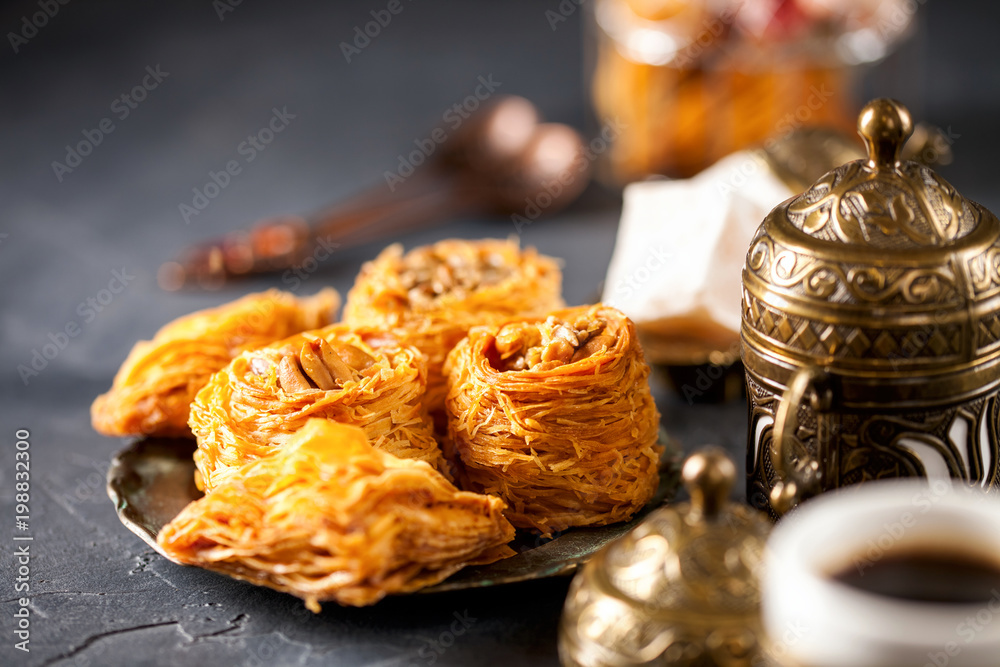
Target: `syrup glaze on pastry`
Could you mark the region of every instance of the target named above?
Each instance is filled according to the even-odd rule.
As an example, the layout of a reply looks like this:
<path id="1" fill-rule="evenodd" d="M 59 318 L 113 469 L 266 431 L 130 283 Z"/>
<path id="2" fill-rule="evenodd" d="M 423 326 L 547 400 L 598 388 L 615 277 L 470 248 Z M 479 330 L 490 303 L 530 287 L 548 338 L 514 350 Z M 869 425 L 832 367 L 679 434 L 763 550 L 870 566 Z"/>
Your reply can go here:
<path id="1" fill-rule="evenodd" d="M 514 553 L 506 544 L 514 537 L 514 529 L 501 514 L 505 504 L 495 497 L 460 491 L 425 462 L 401 459 L 370 446 L 361 428 L 316 419 L 308 421 L 275 455 L 249 463 L 211 493 L 187 506 L 158 536 L 158 544 L 178 563 L 196 565 L 298 596 L 316 613 L 321 601 L 332 600 L 344 605 L 371 605 L 387 594 L 412 591 L 439 582 L 466 565 L 489 563 Z"/>
<path id="2" fill-rule="evenodd" d="M 162 327 L 151 340 L 136 343 L 115 377 L 111 389 L 97 398 L 90 409 L 94 430 L 109 436 L 145 435 L 150 436 L 191 437 L 187 423 L 190 405 L 197 393 L 213 375 L 243 351 L 256 348 L 299 332 L 324 326 L 333 321 L 341 299 L 331 287 L 309 297 L 297 297 L 289 293 L 273 290 L 247 296 L 216 308 L 199 311 L 177 319 Z"/>
<path id="3" fill-rule="evenodd" d="M 657 444 L 659 417 L 648 386 L 648 370 L 631 321 L 617 310 L 599 305 L 560 310 L 542 321 L 514 322 L 498 327 L 473 329 L 448 357 L 449 389 L 446 401 L 450 445 L 458 459 L 458 474 L 464 488 L 498 495 L 509 504 L 507 516 L 515 526 L 529 528 L 546 535 L 575 526 L 603 525 L 629 519 L 651 499 L 658 483 L 660 448 Z"/>
<path id="4" fill-rule="evenodd" d="M 425 358 L 415 349 L 380 331 L 354 329 L 338 324 L 317 331 L 305 332 L 240 355 L 216 375 L 200 391 L 191 407 L 190 425 L 200 444 L 195 455 L 200 488 L 211 490 L 250 460 L 269 456 L 284 445 L 311 417 L 360 426 L 375 447 L 403 458 L 424 460 L 447 474 L 448 467 L 433 434 L 433 426 L 424 404 L 427 376 Z"/>

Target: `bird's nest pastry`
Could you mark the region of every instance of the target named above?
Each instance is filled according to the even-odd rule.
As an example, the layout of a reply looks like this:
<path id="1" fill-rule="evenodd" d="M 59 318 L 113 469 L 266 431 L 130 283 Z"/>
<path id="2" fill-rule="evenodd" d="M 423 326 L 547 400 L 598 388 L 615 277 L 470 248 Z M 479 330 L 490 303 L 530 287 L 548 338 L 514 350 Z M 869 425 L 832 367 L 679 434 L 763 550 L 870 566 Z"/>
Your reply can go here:
<path id="1" fill-rule="evenodd" d="M 389 246 L 374 260 L 365 264 L 347 298 L 343 321 L 353 326 L 369 326 L 391 329 L 422 351 L 429 358 L 428 406 L 433 411 L 442 409 L 446 387 L 442 368 L 448 353 L 473 326 L 494 324 L 514 318 L 536 317 L 561 307 L 561 271 L 556 260 L 539 254 L 532 248 L 521 249 L 515 241 L 489 240 L 468 241 L 451 239 L 405 252 L 399 244 Z"/>
<path id="2" fill-rule="evenodd" d="M 199 487 L 210 490 L 238 471 L 244 463 L 269 455 L 282 446 L 312 417 L 360 426 L 374 446 L 402 458 L 424 460 L 444 472 L 448 469 L 433 434 L 433 426 L 423 402 L 426 385 L 426 363 L 419 351 L 380 331 L 352 329 L 344 325 L 332 325 L 321 330 L 306 332 L 240 355 L 216 375 L 200 391 L 191 407 L 190 426 L 199 443 L 195 454 Z"/>
<path id="3" fill-rule="evenodd" d="M 136 343 L 115 377 L 111 389 L 97 398 L 91 408 L 92 425 L 98 432 L 112 436 L 140 435 L 190 437 L 191 433 L 187 424 L 190 405 L 196 394 L 212 376 L 243 351 L 259 347 L 302 331 L 319 328 L 332 322 L 341 302 L 336 290 L 327 287 L 312 297 L 299 297 L 274 289 L 244 297 L 216 308 L 199 311 L 177 319 L 162 327 L 151 340 Z"/>
<path id="4" fill-rule="evenodd" d="M 661 447 L 657 444 L 659 416 L 648 386 L 648 370 L 631 321 L 614 308 L 595 305 L 557 311 L 543 321 L 512 322 L 499 327 L 476 328 L 449 354 L 447 366 L 449 390 L 446 398 L 449 438 L 459 460 L 459 474 L 464 489 L 497 495 L 510 505 L 506 515 L 513 524 L 548 535 L 571 527 L 601 525 L 627 520 L 651 500 L 657 486 Z"/>
<path id="5" fill-rule="evenodd" d="M 312 419 L 278 453 L 248 464 L 208 495 L 190 504 L 158 534 L 158 544 L 175 561 L 210 569 L 303 598 L 310 609 L 318 612 L 320 601 L 333 600 L 344 605 L 369 605 L 388 594 L 412 591 L 439 582 L 466 565 L 489 563 L 514 553 L 506 544 L 514 537 L 514 529 L 501 514 L 505 504 L 498 498 L 460 491 L 423 461 L 404 460 L 370 446 L 361 428 Z"/>

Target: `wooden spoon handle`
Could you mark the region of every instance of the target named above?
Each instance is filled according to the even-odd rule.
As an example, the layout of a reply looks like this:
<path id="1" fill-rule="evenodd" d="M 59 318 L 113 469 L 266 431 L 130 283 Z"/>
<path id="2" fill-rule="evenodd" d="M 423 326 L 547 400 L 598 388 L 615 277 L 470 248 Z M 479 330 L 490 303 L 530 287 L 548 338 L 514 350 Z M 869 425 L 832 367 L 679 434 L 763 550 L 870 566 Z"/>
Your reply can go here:
<path id="1" fill-rule="evenodd" d="M 437 221 L 442 221 L 476 208 L 475 199 L 456 177 L 430 165 L 423 173 L 417 172 L 392 191 L 387 187 L 372 188 L 335 205 L 305 216 L 291 215 L 273 217 L 259 221 L 249 228 L 230 233 L 223 237 L 187 247 L 176 260 L 161 265 L 157 280 L 163 289 L 172 290 L 193 286 L 214 289 L 235 278 L 293 268 L 314 255 L 319 249 L 340 248 L 373 240 L 389 232 L 407 231 Z"/>

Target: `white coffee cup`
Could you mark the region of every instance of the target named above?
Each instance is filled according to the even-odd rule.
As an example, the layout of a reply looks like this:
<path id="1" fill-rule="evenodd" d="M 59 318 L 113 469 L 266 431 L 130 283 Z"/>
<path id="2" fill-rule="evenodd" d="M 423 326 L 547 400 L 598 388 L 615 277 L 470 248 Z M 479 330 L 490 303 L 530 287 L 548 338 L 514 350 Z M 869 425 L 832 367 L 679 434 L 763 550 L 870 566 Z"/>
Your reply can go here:
<path id="1" fill-rule="evenodd" d="M 958 554 L 995 563 L 1000 562 L 1000 497 L 942 481 L 893 480 L 862 485 L 824 494 L 805 503 L 779 523 L 768 542 L 762 585 L 763 622 L 768 639 L 767 654 L 774 664 L 801 667 L 865 667 L 870 666 L 943 667 L 1000 665 L 1000 590 L 992 589 L 975 603 L 914 601 L 873 592 L 834 578 L 852 566 L 861 577 L 884 557 L 916 552 Z"/>

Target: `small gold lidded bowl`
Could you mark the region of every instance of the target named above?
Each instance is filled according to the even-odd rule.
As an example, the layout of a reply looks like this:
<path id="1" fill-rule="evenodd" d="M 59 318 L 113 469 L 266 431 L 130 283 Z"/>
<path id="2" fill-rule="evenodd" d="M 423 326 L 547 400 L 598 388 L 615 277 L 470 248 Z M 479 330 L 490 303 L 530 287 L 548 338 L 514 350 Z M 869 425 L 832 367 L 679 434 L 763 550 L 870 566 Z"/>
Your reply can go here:
<path id="1" fill-rule="evenodd" d="M 927 166 L 898 159 L 913 126 L 908 110 L 893 100 L 877 99 L 863 108 L 857 127 L 868 149 L 868 159 L 849 162 L 827 173 L 806 192 L 779 205 L 764 220 L 750 246 L 743 274 L 742 354 L 750 403 L 747 458 L 748 500 L 777 518 L 801 499 L 831 489 L 881 478 L 910 477 L 957 479 L 988 489 L 1000 485 L 998 386 L 1000 382 L 1000 222 L 988 209 L 966 199 Z"/>
<path id="2" fill-rule="evenodd" d="M 758 574 L 771 524 L 761 512 L 727 500 L 735 475 L 735 466 L 723 451 L 709 447 L 689 457 L 681 473 L 692 502 L 656 510 L 636 528 L 595 555 L 573 581 L 565 604 L 559 635 L 560 660 L 565 667 L 629 667 L 652 664 L 691 665 L 715 664 L 736 667 L 750 667 L 761 655 L 762 639 Z"/>

